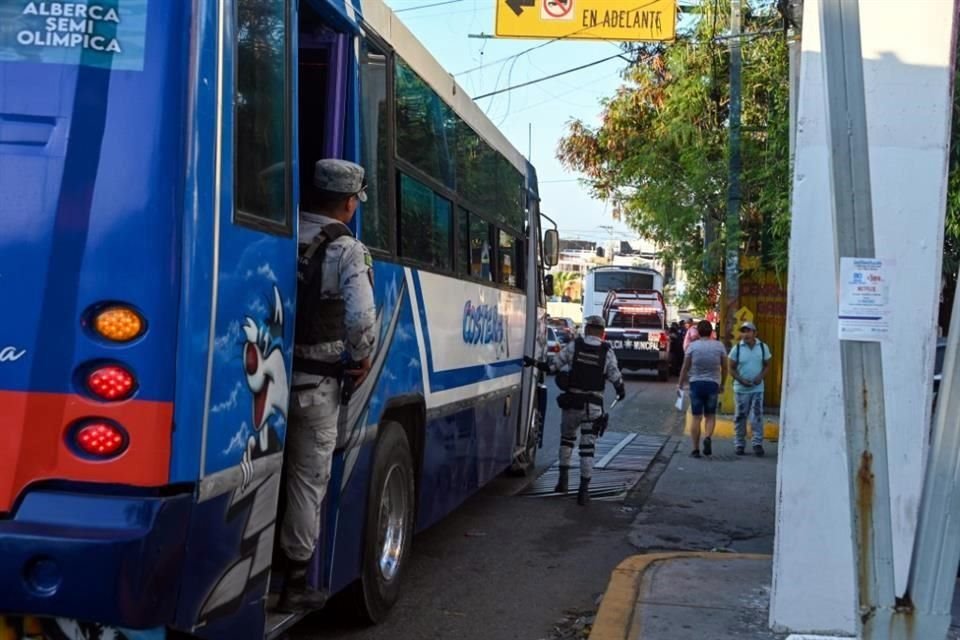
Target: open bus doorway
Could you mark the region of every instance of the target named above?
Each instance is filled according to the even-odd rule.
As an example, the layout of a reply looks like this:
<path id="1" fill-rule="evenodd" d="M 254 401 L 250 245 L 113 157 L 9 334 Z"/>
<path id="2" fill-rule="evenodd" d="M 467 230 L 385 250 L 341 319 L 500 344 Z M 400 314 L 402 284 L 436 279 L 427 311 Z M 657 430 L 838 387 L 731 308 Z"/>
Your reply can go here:
<path id="1" fill-rule="evenodd" d="M 314 166 L 317 160 L 324 158 L 342 158 L 344 147 L 345 116 L 347 104 L 347 74 L 350 37 L 330 29 L 308 6 L 302 6 L 299 33 L 297 105 L 298 109 L 296 114 L 298 131 L 299 171 L 301 200 L 309 193 L 312 183 Z"/>

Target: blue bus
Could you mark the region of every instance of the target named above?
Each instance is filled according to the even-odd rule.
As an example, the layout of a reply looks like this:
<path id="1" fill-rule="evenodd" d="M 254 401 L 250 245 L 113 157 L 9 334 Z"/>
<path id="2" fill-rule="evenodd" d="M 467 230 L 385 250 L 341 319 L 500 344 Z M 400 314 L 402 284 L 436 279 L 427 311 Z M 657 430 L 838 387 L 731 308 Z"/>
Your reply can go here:
<path id="1" fill-rule="evenodd" d="M 341 410 L 339 437 L 311 580 L 377 623 L 396 601 L 413 534 L 434 523 L 507 468 L 530 469 L 534 464 L 545 397 L 542 382 L 521 367 L 523 354 L 540 357 L 545 339 L 544 303 L 552 284 L 542 273 L 557 260 L 557 233 L 540 213 L 535 171 L 380 0 L 0 0 L 0 292 L 6 305 L 0 335 L 0 640 L 193 637 L 242 639 L 277 636 L 296 619 L 271 613 L 275 528 L 284 503 L 281 477 L 293 345 L 299 192 L 316 158 L 341 157 L 361 162 L 368 171 L 369 199 L 355 220 L 355 231 L 372 251 L 379 337 L 371 375 Z"/>

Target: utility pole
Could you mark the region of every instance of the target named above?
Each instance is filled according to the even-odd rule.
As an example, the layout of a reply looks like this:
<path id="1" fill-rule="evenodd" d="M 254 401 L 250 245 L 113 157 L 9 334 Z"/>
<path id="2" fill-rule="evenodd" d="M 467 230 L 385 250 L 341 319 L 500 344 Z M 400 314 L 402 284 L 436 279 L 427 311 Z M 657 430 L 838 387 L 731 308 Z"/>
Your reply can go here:
<path id="1" fill-rule="evenodd" d="M 840 339 L 845 424 L 851 504 L 850 508 L 856 582 L 857 618 L 861 640 L 891 640 L 890 626 L 896 605 L 885 405 L 881 343 Z M 832 180 L 833 216 L 836 245 L 835 260 L 838 275 L 844 258 L 876 258 L 870 175 L 869 153 L 858 0 L 821 0 L 822 56 L 826 90 L 829 158 Z"/>
<path id="2" fill-rule="evenodd" d="M 739 283 L 740 241 L 740 217 L 741 197 L 740 176 L 742 167 L 741 150 L 741 112 L 742 108 L 741 77 L 742 64 L 741 41 L 741 0 L 731 0 L 730 33 L 729 43 L 730 57 L 730 100 L 729 123 L 729 169 L 726 226 L 725 288 L 726 306 L 723 337 L 732 344 L 734 316 L 739 307 L 740 290 Z"/>

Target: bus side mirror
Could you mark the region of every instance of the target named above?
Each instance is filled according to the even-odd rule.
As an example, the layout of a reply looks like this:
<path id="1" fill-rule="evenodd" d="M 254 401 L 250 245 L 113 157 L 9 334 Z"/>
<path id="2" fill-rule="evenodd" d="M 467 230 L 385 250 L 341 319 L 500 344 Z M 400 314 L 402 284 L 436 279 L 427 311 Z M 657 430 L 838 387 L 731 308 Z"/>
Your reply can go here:
<path id="1" fill-rule="evenodd" d="M 544 234 L 543 244 L 544 256 L 544 261 L 549 268 L 557 265 L 559 261 L 559 235 L 557 229 L 547 229 Z"/>
<path id="2" fill-rule="evenodd" d="M 554 277 L 551 273 L 544 276 L 544 293 L 547 298 L 554 296 Z"/>

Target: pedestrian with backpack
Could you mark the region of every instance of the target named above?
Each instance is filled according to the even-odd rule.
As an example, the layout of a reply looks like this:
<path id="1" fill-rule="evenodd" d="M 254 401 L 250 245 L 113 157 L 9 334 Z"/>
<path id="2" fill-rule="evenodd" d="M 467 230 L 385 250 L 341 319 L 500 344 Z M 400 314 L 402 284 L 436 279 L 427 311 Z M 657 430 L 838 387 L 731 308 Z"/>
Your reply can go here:
<path id="1" fill-rule="evenodd" d="M 746 443 L 746 427 L 749 418 L 752 429 L 752 447 L 755 455 L 761 458 L 764 454 L 763 442 L 764 434 L 764 377 L 769 367 L 772 357 L 769 347 L 757 338 L 756 326 L 751 322 L 743 322 L 739 328 L 740 340 L 732 349 L 729 355 L 734 382 L 735 404 L 735 451 L 737 455 L 744 455 Z"/>

